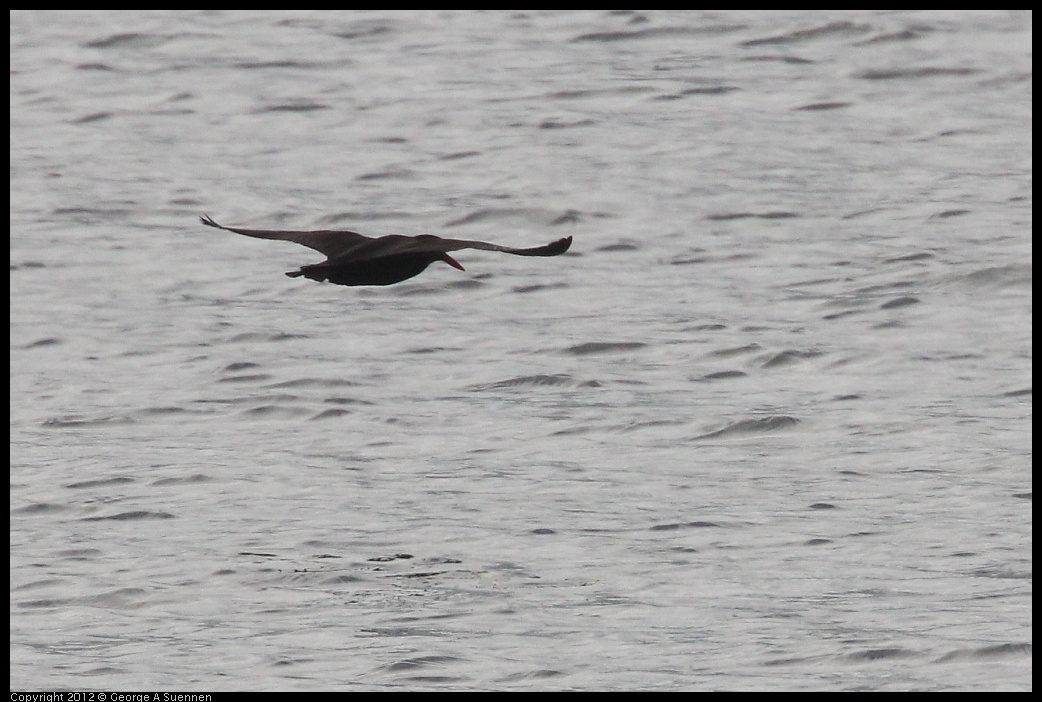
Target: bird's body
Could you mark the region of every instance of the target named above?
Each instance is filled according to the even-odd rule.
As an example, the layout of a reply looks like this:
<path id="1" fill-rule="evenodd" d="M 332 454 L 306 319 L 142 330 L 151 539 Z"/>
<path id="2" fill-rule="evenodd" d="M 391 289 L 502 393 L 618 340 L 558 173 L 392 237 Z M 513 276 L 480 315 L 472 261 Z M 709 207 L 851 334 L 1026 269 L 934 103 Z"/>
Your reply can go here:
<path id="1" fill-rule="evenodd" d="M 292 230 L 260 230 L 226 227 L 205 216 L 200 219 L 205 225 L 256 238 L 290 241 L 313 249 L 328 256 L 325 262 L 303 266 L 298 270 L 285 273 L 291 277 L 300 277 L 347 286 L 372 285 L 390 285 L 416 276 L 436 261 L 442 261 L 460 270 L 465 269 L 447 253 L 463 249 L 489 250 L 524 256 L 556 256 L 568 250 L 573 238 L 567 237 L 542 247 L 519 249 L 478 241 L 448 239 L 431 235 L 408 236 L 392 235 L 374 238 L 345 230 L 296 231 Z"/>
<path id="2" fill-rule="evenodd" d="M 337 261 L 333 259 L 320 263 L 303 266 L 299 270 L 286 273 L 290 277 L 303 277 L 321 282 L 328 281 L 334 284 L 349 286 L 368 285 L 390 285 L 415 276 L 422 272 L 432 263 L 440 258 L 461 268 L 456 262 L 445 254 L 441 256 L 430 253 L 408 253 L 354 261 Z"/>

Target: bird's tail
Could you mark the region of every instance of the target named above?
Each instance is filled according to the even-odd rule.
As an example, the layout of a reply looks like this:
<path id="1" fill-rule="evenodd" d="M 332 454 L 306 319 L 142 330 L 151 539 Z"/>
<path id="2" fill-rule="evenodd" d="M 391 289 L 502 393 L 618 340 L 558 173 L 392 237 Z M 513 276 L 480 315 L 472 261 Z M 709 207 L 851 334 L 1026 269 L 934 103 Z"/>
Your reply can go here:
<path id="1" fill-rule="evenodd" d="M 322 264 L 315 264 L 313 265 L 304 266 L 298 270 L 286 272 L 286 276 L 293 278 L 301 277 L 302 276 L 315 281 L 322 282 L 328 279 L 328 269 Z"/>

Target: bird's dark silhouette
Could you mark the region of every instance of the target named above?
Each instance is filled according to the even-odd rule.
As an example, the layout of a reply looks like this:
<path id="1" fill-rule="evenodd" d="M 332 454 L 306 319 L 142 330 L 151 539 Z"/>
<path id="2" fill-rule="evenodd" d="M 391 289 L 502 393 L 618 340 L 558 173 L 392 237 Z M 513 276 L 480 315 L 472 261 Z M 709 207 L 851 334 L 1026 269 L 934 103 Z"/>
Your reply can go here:
<path id="1" fill-rule="evenodd" d="M 442 261 L 460 270 L 465 270 L 448 252 L 464 249 L 476 249 L 500 252 L 523 256 L 554 256 L 566 253 L 572 242 L 572 237 L 563 238 L 545 246 L 521 249 L 478 241 L 449 239 L 431 235 L 406 236 L 394 235 L 372 238 L 348 230 L 317 230 L 313 231 L 265 230 L 226 227 L 217 223 L 207 215 L 200 218 L 204 225 L 256 238 L 289 241 L 311 248 L 325 255 L 327 260 L 317 264 L 305 265 L 298 270 L 285 273 L 290 277 L 300 277 L 347 286 L 390 285 L 416 276 L 436 261 Z"/>

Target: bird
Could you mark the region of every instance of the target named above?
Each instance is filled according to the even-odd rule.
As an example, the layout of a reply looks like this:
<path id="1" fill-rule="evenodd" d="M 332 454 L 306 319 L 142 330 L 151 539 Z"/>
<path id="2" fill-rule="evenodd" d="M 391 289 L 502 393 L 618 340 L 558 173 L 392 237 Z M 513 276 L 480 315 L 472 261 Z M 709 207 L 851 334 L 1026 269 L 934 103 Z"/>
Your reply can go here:
<path id="1" fill-rule="evenodd" d="M 375 238 L 346 230 L 267 230 L 230 227 L 218 224 L 208 214 L 199 218 L 204 225 L 255 238 L 294 242 L 315 250 L 328 258 L 323 262 L 302 266 L 299 270 L 286 272 L 287 276 L 294 278 L 302 276 L 311 280 L 347 286 L 386 286 L 406 280 L 420 274 L 434 261 L 442 261 L 461 271 L 466 269 L 448 253 L 464 249 L 488 250 L 523 256 L 555 256 L 565 253 L 572 244 L 572 236 L 566 237 L 544 246 L 529 248 L 514 248 L 481 241 L 450 239 L 427 234 L 413 236 L 389 235 Z"/>

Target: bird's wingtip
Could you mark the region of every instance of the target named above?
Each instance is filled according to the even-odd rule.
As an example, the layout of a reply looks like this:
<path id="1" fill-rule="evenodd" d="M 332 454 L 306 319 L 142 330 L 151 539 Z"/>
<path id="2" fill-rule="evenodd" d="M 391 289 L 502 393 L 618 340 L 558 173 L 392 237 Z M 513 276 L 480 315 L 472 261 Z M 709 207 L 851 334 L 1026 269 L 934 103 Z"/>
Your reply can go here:
<path id="1" fill-rule="evenodd" d="M 220 227 L 208 214 L 204 214 L 200 219 L 201 223 L 208 226 L 220 228 Z"/>

